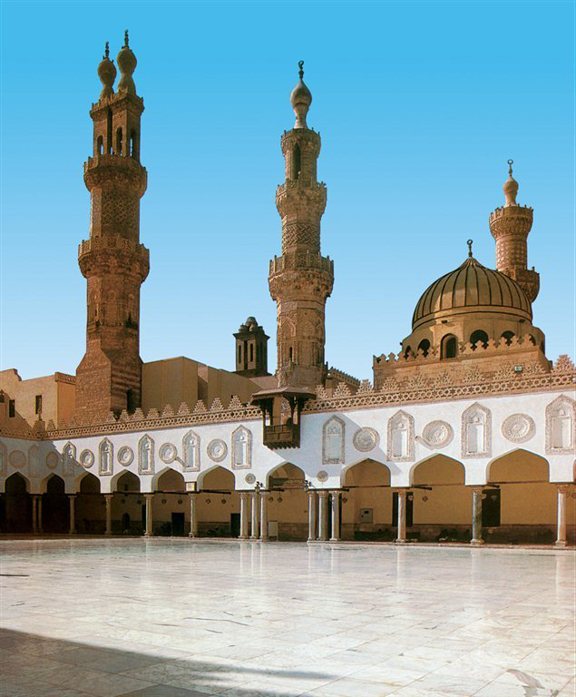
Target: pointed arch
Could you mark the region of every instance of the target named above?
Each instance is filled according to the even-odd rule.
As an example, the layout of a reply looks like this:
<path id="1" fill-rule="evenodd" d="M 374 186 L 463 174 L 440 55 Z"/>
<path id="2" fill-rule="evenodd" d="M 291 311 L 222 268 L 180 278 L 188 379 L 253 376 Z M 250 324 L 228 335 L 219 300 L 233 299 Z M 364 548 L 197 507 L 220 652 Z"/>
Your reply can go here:
<path id="1" fill-rule="evenodd" d="M 414 425 L 414 417 L 403 410 L 399 410 L 389 419 L 388 424 L 387 454 L 388 460 L 395 462 L 408 462 L 414 459 L 415 444 Z"/>
<path id="2" fill-rule="evenodd" d="M 155 474 L 152 480 L 152 491 L 179 492 L 184 493 L 186 490 L 184 477 L 180 472 L 172 467 L 167 466 Z"/>
<path id="3" fill-rule="evenodd" d="M 465 467 L 461 462 L 453 458 L 440 453 L 433 453 L 414 464 L 410 470 L 410 477 L 409 481 L 411 486 L 429 486 L 446 484 L 453 485 L 465 485 Z"/>
<path id="4" fill-rule="evenodd" d="M 233 431 L 232 436 L 232 469 L 248 469 L 252 467 L 252 431 L 242 425 Z"/>
<path id="5" fill-rule="evenodd" d="M 489 462 L 486 469 L 486 480 L 488 484 L 503 483 L 528 482 L 550 482 L 550 469 L 548 460 L 541 455 L 524 448 L 513 448 L 505 453 L 500 454 Z"/>
<path id="6" fill-rule="evenodd" d="M 306 476 L 304 470 L 300 467 L 289 462 L 284 462 L 270 469 L 264 478 L 265 488 L 270 489 L 274 488 L 303 489 Z"/>
<path id="7" fill-rule="evenodd" d="M 233 473 L 229 470 L 221 465 L 214 465 L 203 472 L 198 476 L 197 483 L 198 490 L 213 489 L 231 489 L 231 491 L 235 491 L 235 478 Z"/>
<path id="8" fill-rule="evenodd" d="M 93 474 L 88 472 L 84 472 L 76 479 L 76 490 L 81 494 L 87 493 L 92 494 L 97 494 L 101 493 L 101 489 L 100 480 Z"/>
<path id="9" fill-rule="evenodd" d="M 99 458 L 99 475 L 104 476 L 111 476 L 113 473 L 114 451 L 114 445 L 108 438 L 104 438 L 100 443 L 98 448 Z"/>
<path id="10" fill-rule="evenodd" d="M 141 486 L 140 479 L 132 472 L 126 470 L 113 477 L 111 484 L 111 492 L 135 492 L 139 493 L 141 490 Z"/>
<path id="11" fill-rule="evenodd" d="M 325 422 L 323 426 L 322 451 L 322 460 L 323 464 L 343 464 L 345 459 L 345 422 L 337 416 L 333 416 Z"/>
<path id="12" fill-rule="evenodd" d="M 341 487 L 360 485 L 365 486 L 389 486 L 391 481 L 391 471 L 387 464 L 370 458 L 365 458 L 343 468 L 341 472 Z"/>
<path id="13" fill-rule="evenodd" d="M 138 447 L 138 474 L 154 474 L 155 468 L 154 441 L 147 433 L 139 440 Z"/>
<path id="14" fill-rule="evenodd" d="M 569 454 L 573 453 L 576 441 L 576 402 L 565 395 L 561 395 L 546 406 L 545 449 L 546 454 Z"/>
<path id="15" fill-rule="evenodd" d="M 30 482 L 28 478 L 19 472 L 15 472 L 6 479 L 5 486 L 5 494 L 18 494 L 29 493 L 30 489 Z"/>
<path id="16" fill-rule="evenodd" d="M 491 411 L 487 408 L 476 402 L 465 410 L 462 415 L 461 426 L 461 432 L 462 436 L 461 445 L 461 457 L 466 458 L 489 457 L 491 454 L 492 420 Z"/>
<path id="17" fill-rule="evenodd" d="M 188 472 L 199 471 L 201 466 L 201 439 L 199 434 L 192 430 L 189 430 L 183 437 L 182 442 L 183 464 L 183 471 Z"/>

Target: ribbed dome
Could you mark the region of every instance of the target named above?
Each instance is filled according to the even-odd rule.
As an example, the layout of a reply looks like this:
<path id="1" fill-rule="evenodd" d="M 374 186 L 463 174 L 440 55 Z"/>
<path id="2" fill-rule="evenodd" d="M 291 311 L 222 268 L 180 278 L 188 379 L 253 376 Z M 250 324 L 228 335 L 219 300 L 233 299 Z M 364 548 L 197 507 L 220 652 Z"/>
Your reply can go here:
<path id="1" fill-rule="evenodd" d="M 435 281 L 423 294 L 417 304 L 413 316 L 412 324 L 413 330 L 424 323 L 433 320 L 473 312 L 499 312 L 531 321 L 532 317 L 531 305 L 526 295 L 516 282 L 504 274 L 481 265 L 475 258 L 470 256 L 461 266 Z"/>

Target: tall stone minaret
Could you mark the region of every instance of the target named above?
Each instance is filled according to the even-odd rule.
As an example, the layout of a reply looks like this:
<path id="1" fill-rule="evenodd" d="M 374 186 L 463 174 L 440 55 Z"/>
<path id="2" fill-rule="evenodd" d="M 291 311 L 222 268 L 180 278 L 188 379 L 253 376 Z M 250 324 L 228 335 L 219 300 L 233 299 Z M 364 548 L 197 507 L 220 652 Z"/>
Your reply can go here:
<path id="1" fill-rule="evenodd" d="M 116 94 L 113 87 L 117 69 L 109 58 L 108 44 L 98 71 L 103 87 L 98 102 L 92 105 L 90 113 L 93 123 L 93 154 L 84 165 L 84 181 L 91 195 L 90 237 L 79 245 L 79 266 L 87 282 L 87 335 L 86 352 L 76 371 L 76 420 L 81 423 L 102 417 L 111 411 L 118 414 L 124 409 L 131 411 L 140 406 L 142 364 L 139 353 L 140 287 L 149 272 L 149 252 L 139 241 L 139 216 L 140 200 L 147 187 L 147 172 L 140 162 L 140 118 L 144 109 L 143 100 L 137 96 L 132 76 L 138 61 L 129 46 L 127 31 L 124 45 L 118 54 L 117 61 L 121 76 Z"/>
<path id="2" fill-rule="evenodd" d="M 326 207 L 326 186 L 317 181 L 317 159 L 320 152 L 321 142 L 319 134 L 307 127 L 306 118 L 313 97 L 303 81 L 303 61 L 299 65 L 299 82 L 292 92 L 290 99 L 296 118 L 294 129 L 284 133 L 281 139 L 282 152 L 285 158 L 285 182 L 277 188 L 276 205 L 282 220 L 282 255 L 270 261 L 269 285 L 271 296 L 277 303 L 277 348 L 278 352 L 277 375 L 280 387 L 287 385 L 312 388 L 324 382 L 326 372 L 324 351 L 325 343 L 325 304 L 332 291 L 334 276 L 332 259 L 320 255 L 320 221 Z"/>
<path id="3" fill-rule="evenodd" d="M 505 274 L 516 281 L 524 291 L 531 303 L 535 300 L 539 291 L 539 275 L 533 268 L 529 270 L 527 266 L 527 239 L 532 226 L 533 218 L 533 209 L 525 206 L 519 206 L 516 202 L 519 185 L 512 175 L 513 160 L 508 160 L 509 170 L 509 176 L 503 186 L 505 197 L 505 205 L 492 212 L 489 219 L 491 232 L 496 242 L 496 254 L 497 270 Z"/>

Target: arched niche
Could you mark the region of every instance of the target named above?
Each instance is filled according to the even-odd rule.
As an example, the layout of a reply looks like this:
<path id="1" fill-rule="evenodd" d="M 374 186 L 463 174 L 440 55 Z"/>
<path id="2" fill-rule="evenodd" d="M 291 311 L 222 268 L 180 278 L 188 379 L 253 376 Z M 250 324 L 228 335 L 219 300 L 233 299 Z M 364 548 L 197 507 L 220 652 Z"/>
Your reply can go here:
<path id="1" fill-rule="evenodd" d="M 55 474 L 51 474 L 45 481 L 45 493 L 43 497 L 42 508 L 42 528 L 45 532 L 62 534 L 69 531 L 69 509 L 68 500 L 65 491 L 65 483 L 63 479 Z"/>

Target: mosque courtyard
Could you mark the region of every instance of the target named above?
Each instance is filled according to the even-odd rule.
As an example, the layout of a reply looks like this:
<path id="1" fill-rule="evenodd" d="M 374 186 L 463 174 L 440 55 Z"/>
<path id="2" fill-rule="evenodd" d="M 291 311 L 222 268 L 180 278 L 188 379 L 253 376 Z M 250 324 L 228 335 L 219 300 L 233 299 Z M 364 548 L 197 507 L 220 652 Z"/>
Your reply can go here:
<path id="1" fill-rule="evenodd" d="M 77 539 L 13 540 L 1 542 L 1 695 L 13 697 L 188 697 L 203 695 L 261 697 L 309 695 L 316 697 L 467 697 L 574 696 L 574 553 L 566 550 L 346 544 L 312 544 L 129 538 L 125 539 Z"/>

